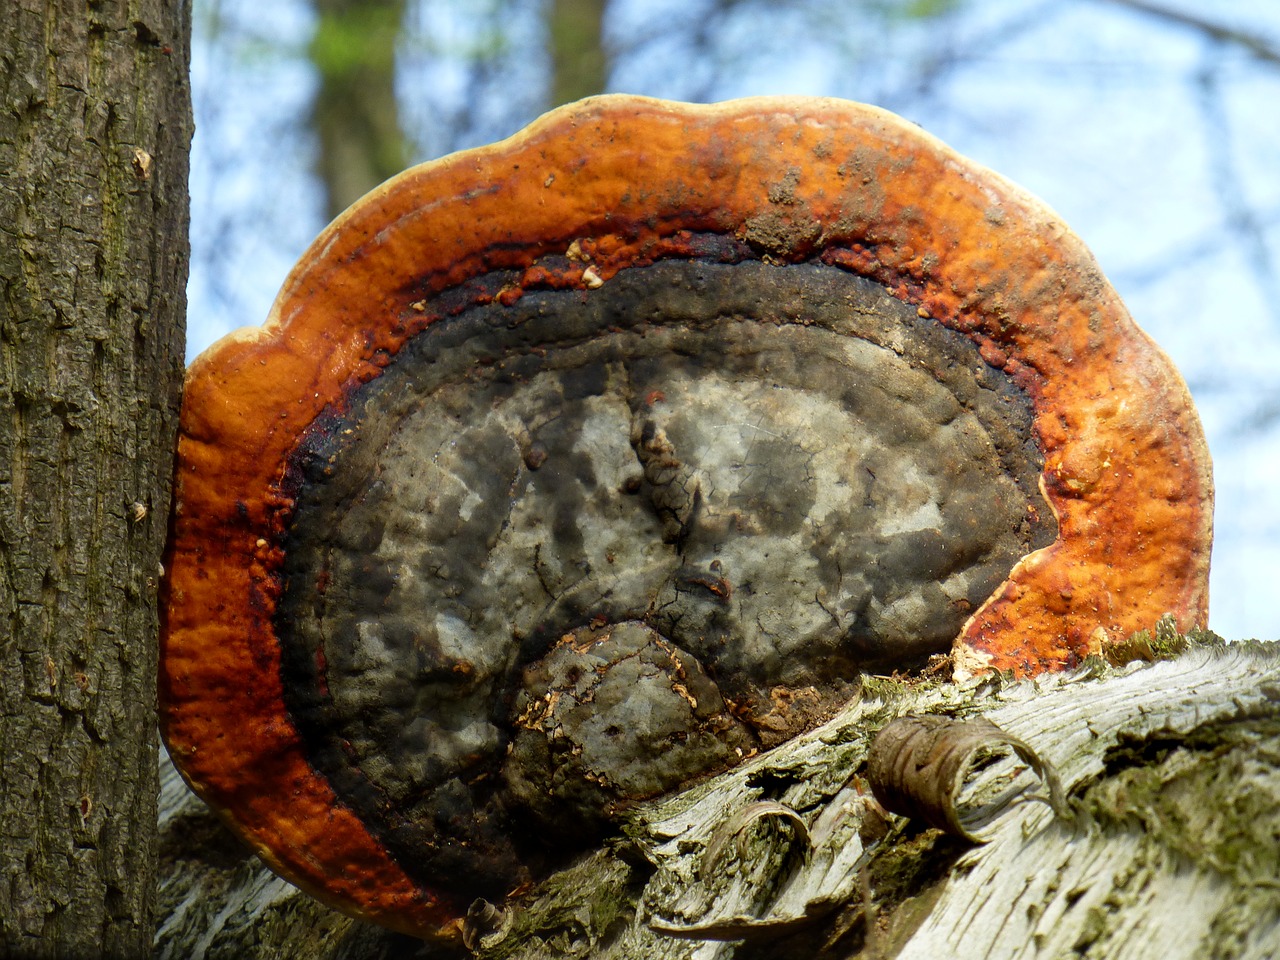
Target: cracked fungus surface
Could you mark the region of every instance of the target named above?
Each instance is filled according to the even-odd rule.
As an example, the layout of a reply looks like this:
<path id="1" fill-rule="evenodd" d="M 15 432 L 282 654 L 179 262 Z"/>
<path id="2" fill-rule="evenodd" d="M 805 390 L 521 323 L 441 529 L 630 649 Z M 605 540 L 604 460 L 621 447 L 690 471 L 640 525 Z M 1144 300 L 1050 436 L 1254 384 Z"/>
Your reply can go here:
<path id="1" fill-rule="evenodd" d="M 948 646 L 972 611 L 1004 580 L 1017 559 L 1054 539 L 1050 510 L 1039 498 L 1028 400 L 963 337 L 929 321 L 870 281 L 822 265 L 670 261 L 621 272 L 598 290 L 528 292 L 512 306 L 480 305 L 430 327 L 404 348 L 379 378 L 355 391 L 348 413 L 316 427 L 292 458 L 300 489 L 286 547 L 285 590 L 277 615 L 289 707 L 317 766 L 408 870 L 419 876 L 451 875 L 463 890 L 499 891 L 598 833 L 618 806 L 670 790 L 810 726 L 848 693 L 861 668 L 909 665 Z"/>

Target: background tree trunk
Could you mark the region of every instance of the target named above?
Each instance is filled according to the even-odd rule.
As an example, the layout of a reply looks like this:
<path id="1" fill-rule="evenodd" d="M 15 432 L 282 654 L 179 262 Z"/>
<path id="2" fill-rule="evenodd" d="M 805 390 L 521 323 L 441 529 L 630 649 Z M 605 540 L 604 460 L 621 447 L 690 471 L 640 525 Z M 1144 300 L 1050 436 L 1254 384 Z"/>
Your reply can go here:
<path id="1" fill-rule="evenodd" d="M 548 12 L 549 48 L 552 72 L 549 106 L 555 106 L 604 92 L 608 79 L 608 59 L 603 37 L 606 0 L 552 0 Z"/>
<path id="2" fill-rule="evenodd" d="M 1280 643 L 1194 647 L 1171 661 L 1117 669 L 1095 662 L 1074 673 L 1012 684 L 993 679 L 961 685 L 866 678 L 863 696 L 822 727 L 675 797 L 638 808 L 624 829 L 625 837 L 548 880 L 509 911 L 512 927 L 478 952 L 484 958 L 574 957 L 595 960 L 848 960 L 863 958 L 1149 957 L 1160 960 L 1214 956 L 1262 960 L 1280 955 L 1280 903 L 1275 896 L 1280 820 Z M 407 955 L 414 941 L 334 914 L 274 877 L 231 839 L 173 773 L 164 785 L 162 821 L 166 849 L 161 957 L 370 958 Z M 1041 803 L 1009 804 L 981 847 L 904 817 L 883 817 L 868 799 L 864 764 L 872 736 L 892 718 L 909 713 L 988 718 L 1029 744 L 1060 772 L 1075 819 L 1058 819 Z M 1015 759 L 984 768 L 979 777 L 996 783 L 1023 767 Z M 807 825 L 807 841 L 798 837 L 778 808 L 793 809 Z M 423 946 L 414 956 L 435 960 L 460 954 Z M 1167 629 L 1156 645 L 1182 645 Z"/>
<path id="3" fill-rule="evenodd" d="M 371 189 L 404 169 L 408 162 L 408 148 L 401 130 L 395 88 L 396 48 L 400 38 L 405 6 L 404 0 L 314 0 L 318 21 L 309 52 L 320 81 L 311 117 L 317 144 L 317 172 L 325 192 L 327 214 L 331 219 Z"/>
<path id="4" fill-rule="evenodd" d="M 157 629 L 156 592 L 165 533 L 183 355 L 188 212 L 187 176 L 191 121 L 188 81 L 190 12 L 182 0 L 7 0 L 0 21 L 0 491 L 0 770 L 0 954 L 7 956 L 148 956 L 153 935 L 156 794 L 155 671 Z"/>
<path id="5" fill-rule="evenodd" d="M 316 144 L 316 172 L 324 192 L 326 215 L 332 219 L 370 190 L 401 171 L 410 163 L 410 143 L 402 128 L 396 93 L 397 46 L 402 40 L 406 6 L 404 0 L 313 0 L 318 22 L 308 52 L 319 81 L 309 120 Z M 604 92 L 608 76 L 608 59 L 603 40 L 606 0 L 551 0 L 546 9 L 547 50 L 550 64 L 548 107 Z"/>

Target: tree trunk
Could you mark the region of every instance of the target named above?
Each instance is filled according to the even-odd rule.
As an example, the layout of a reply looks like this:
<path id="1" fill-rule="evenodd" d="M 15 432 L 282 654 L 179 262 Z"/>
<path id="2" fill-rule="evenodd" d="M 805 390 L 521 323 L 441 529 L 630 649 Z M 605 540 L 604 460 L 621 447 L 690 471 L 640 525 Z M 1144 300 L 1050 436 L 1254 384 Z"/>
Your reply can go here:
<path id="1" fill-rule="evenodd" d="M 822 727 L 673 798 L 637 808 L 623 829 L 625 837 L 570 867 L 509 908 L 477 953 L 486 958 L 576 957 L 594 960 L 848 958 L 1148 957 L 1169 960 L 1213 956 L 1262 959 L 1280 955 L 1276 867 L 1280 829 L 1280 645 L 1275 644 L 1193 647 L 1171 661 L 1117 669 L 1093 662 L 1075 673 L 1013 684 L 993 679 L 961 685 L 867 678 L 863 696 Z M 162 821 L 166 849 L 187 853 L 167 860 L 162 883 L 171 912 L 162 927 L 162 956 L 371 958 L 405 953 L 409 940 L 333 914 L 276 878 L 233 843 L 174 775 L 167 780 Z M 879 810 L 867 793 L 865 763 L 871 739 L 891 718 L 905 714 L 986 717 L 1027 743 L 1056 768 L 1069 799 L 1066 820 L 1043 804 L 1015 803 L 999 807 L 984 846 Z M 964 797 L 982 785 L 1037 785 L 1016 755 L 977 770 Z M 429 946 L 417 957 L 454 957 Z M 1165 630 L 1158 642 L 1182 644 Z"/>
<path id="2" fill-rule="evenodd" d="M 309 53 L 318 74 L 319 86 L 312 111 L 312 123 L 317 142 L 317 170 L 325 192 L 328 217 L 335 217 L 357 199 L 407 166 L 407 148 L 400 126 L 395 87 L 396 46 L 399 41 L 405 5 L 403 0 L 315 0 L 318 22 Z"/>
<path id="3" fill-rule="evenodd" d="M 606 0 L 552 0 L 548 13 L 548 30 L 552 75 L 549 106 L 555 106 L 604 92 L 608 78 L 608 60 L 603 37 Z"/>
<path id="4" fill-rule="evenodd" d="M 186 3 L 155 0 L 8 0 L 0 20 L 0 340 L 0 609 L 3 662 L 0 671 L 0 870 L 0 954 L 7 956 L 147 956 L 154 929 L 156 791 L 155 675 L 157 640 L 156 591 L 165 534 L 183 356 L 188 211 L 187 176 L 191 120 L 188 82 L 190 13 Z"/>

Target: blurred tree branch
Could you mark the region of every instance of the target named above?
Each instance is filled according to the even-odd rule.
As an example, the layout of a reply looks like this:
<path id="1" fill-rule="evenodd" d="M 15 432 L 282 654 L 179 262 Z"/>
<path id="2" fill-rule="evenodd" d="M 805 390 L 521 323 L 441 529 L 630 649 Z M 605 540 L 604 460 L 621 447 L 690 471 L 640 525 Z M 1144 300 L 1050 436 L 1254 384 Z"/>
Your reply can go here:
<path id="1" fill-rule="evenodd" d="M 1280 66 L 1280 46 L 1261 35 L 1210 20 L 1182 10 L 1172 9 L 1148 0 L 1110 0 L 1113 4 L 1153 16 L 1197 31 L 1215 40 L 1246 48 L 1258 59 Z"/>
<path id="2" fill-rule="evenodd" d="M 1228 109 L 1221 90 L 1218 65 L 1210 61 L 1196 75 L 1197 98 L 1205 133 L 1214 188 L 1217 192 L 1231 235 L 1236 238 L 1250 270 L 1270 309 L 1272 321 L 1280 326 L 1280 309 L 1273 295 L 1280 287 L 1262 213 L 1248 196 L 1236 160 L 1235 140 Z"/>

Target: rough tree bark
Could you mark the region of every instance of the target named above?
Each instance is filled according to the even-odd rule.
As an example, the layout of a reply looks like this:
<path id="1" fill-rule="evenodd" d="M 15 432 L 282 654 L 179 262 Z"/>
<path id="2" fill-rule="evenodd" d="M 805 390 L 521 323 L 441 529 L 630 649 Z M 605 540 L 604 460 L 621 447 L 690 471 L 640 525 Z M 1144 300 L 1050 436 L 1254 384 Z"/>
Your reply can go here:
<path id="1" fill-rule="evenodd" d="M 187 176 L 191 121 L 188 81 L 190 11 L 183 0 L 11 0 L 0 17 L 0 644 L 0 756 L 0 954 L 7 956 L 149 956 L 154 920 L 156 781 L 155 691 L 156 591 L 165 532 L 183 356 L 188 213 Z"/>
<path id="2" fill-rule="evenodd" d="M 1074 673 L 1019 683 L 994 678 L 961 684 L 866 678 L 862 695 L 825 726 L 676 797 L 639 808 L 624 827 L 624 837 L 557 875 L 521 900 L 478 955 L 490 958 L 736 958 L 1040 957 L 1267 958 L 1280 953 L 1280 908 L 1275 894 L 1280 831 L 1280 644 L 1194 645 L 1168 661 L 1117 668 L 1093 660 Z M 274 878 L 228 836 L 171 771 L 165 776 L 162 817 L 165 856 L 161 957 L 456 957 L 339 916 Z M 863 778 L 869 740 L 890 718 L 909 713 L 989 718 L 1028 743 L 1060 772 L 1073 819 L 1056 819 L 1049 807 L 1031 802 L 1003 806 L 982 847 L 900 817 L 882 817 L 868 798 Z M 977 783 L 1039 785 L 1011 757 L 981 770 Z M 1137 646 L 1177 649 L 1188 645 L 1166 627 Z"/>

